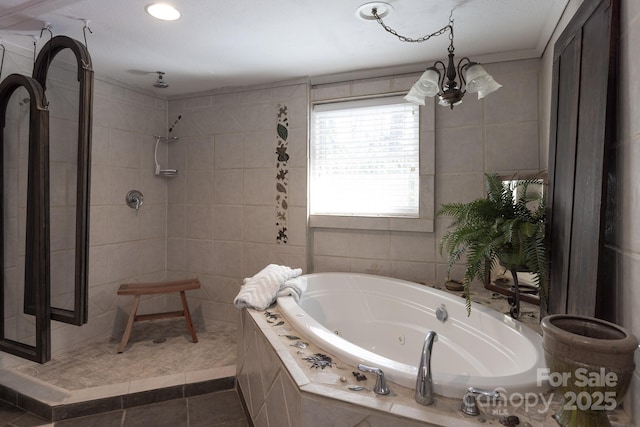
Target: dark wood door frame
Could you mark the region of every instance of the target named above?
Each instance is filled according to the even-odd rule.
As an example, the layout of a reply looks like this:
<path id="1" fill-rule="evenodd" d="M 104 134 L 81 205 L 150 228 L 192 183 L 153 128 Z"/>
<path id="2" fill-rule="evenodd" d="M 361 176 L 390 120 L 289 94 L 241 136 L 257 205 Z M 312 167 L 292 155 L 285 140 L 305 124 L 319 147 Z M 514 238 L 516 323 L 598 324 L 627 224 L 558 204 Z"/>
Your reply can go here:
<path id="1" fill-rule="evenodd" d="M 606 279 L 603 250 L 609 180 L 615 179 L 611 165 L 611 153 L 615 139 L 616 111 L 616 73 L 619 24 L 619 0 L 585 0 L 557 41 L 554 48 L 549 164 L 549 232 L 551 244 L 551 269 L 549 303 L 542 309 L 549 313 L 570 313 L 612 319 L 610 300 L 614 290 Z"/>

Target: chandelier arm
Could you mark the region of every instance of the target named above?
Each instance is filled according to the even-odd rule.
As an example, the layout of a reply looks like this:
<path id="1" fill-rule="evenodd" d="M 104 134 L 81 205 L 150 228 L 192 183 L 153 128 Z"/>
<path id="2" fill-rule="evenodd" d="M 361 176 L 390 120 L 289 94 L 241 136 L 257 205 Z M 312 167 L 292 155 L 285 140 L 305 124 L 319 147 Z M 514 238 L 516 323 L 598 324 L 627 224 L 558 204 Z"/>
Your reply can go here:
<path id="1" fill-rule="evenodd" d="M 465 88 L 465 93 L 466 91 L 466 80 L 462 71 L 463 70 L 468 66 L 476 64 L 476 63 L 472 61 L 467 57 L 462 57 L 459 62 L 457 66 L 458 74 L 460 77 L 462 83 L 464 84 Z M 463 63 L 466 59 L 466 63 L 463 64 Z"/>
<path id="2" fill-rule="evenodd" d="M 446 74 L 446 66 L 442 61 L 438 60 L 433 64 L 432 68 L 434 68 L 437 72 L 438 70 L 439 79 L 438 83 L 439 89 L 439 93 L 443 93 L 444 81 Z M 442 68 L 442 72 L 437 68 L 439 64 Z"/>
<path id="3" fill-rule="evenodd" d="M 371 11 L 372 16 L 374 16 L 376 20 L 386 31 L 395 36 L 402 42 L 419 43 L 426 41 L 433 37 L 439 36 L 443 34 L 447 31 L 454 31 L 451 23 L 442 28 L 435 32 L 421 37 L 416 39 L 411 38 L 403 36 L 399 34 L 393 29 L 384 23 L 382 19 L 378 14 L 377 8 L 373 7 Z"/>

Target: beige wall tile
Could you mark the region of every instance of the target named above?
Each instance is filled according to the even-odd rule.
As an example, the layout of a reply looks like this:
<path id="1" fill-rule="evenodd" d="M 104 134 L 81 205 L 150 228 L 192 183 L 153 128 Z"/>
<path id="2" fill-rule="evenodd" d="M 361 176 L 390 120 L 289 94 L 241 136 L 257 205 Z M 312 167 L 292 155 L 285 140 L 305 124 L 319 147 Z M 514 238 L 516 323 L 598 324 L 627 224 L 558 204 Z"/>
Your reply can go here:
<path id="1" fill-rule="evenodd" d="M 123 131 L 118 129 L 112 129 L 110 134 L 109 149 L 109 165 L 120 167 L 139 168 L 141 165 L 141 145 L 142 135 L 134 132 Z"/>
<path id="2" fill-rule="evenodd" d="M 194 239 L 207 239 L 209 240 L 213 238 L 213 221 L 214 219 L 211 205 L 188 205 L 186 208 L 186 237 Z"/>
<path id="3" fill-rule="evenodd" d="M 139 240 L 140 236 L 140 220 L 139 213 L 124 204 L 120 206 L 110 206 L 108 210 L 108 231 L 109 229 L 108 243 L 117 243 L 135 241 Z"/>
<path id="4" fill-rule="evenodd" d="M 261 243 L 268 243 L 272 242 L 277 234 L 276 219 L 276 211 L 274 206 L 244 206 L 242 215 L 243 241 Z"/>
<path id="5" fill-rule="evenodd" d="M 529 170 L 537 171 L 540 165 L 539 156 L 538 121 L 531 121 L 527 122 L 513 123 L 486 127 L 486 166 L 488 171 L 495 172 L 505 171 L 514 172 Z"/>
<path id="6" fill-rule="evenodd" d="M 216 204 L 227 204 L 238 205 L 242 204 L 243 196 L 243 170 L 239 169 L 234 169 L 230 170 L 223 170 L 215 171 L 214 178 L 214 200 Z"/>
<path id="7" fill-rule="evenodd" d="M 325 255 L 337 257 L 348 257 L 350 253 L 350 232 L 347 230 L 317 229 L 314 232 L 314 237 L 313 241 L 314 245 L 312 249 L 316 257 Z"/>
<path id="8" fill-rule="evenodd" d="M 167 234 L 167 208 L 166 204 L 147 204 L 145 195 L 145 203 L 142 208 L 138 213 L 140 221 L 140 228 L 139 233 L 141 239 L 153 239 L 162 238 L 166 240 Z"/>
<path id="9" fill-rule="evenodd" d="M 186 197 L 185 202 L 189 204 L 203 204 L 207 205 L 212 203 L 214 195 L 213 175 L 213 171 L 209 170 L 194 170 L 196 171 L 187 170 L 185 173 L 187 178 L 186 181 Z"/>
<path id="10" fill-rule="evenodd" d="M 277 159 L 275 148 L 275 142 L 276 133 L 274 124 L 273 129 L 249 132 L 244 132 L 244 168 L 270 168 L 275 167 Z"/>
<path id="11" fill-rule="evenodd" d="M 217 134 L 215 138 L 214 151 L 214 169 L 217 171 L 227 169 L 242 168 L 244 164 L 244 135 L 241 131 L 235 133 L 221 134 Z"/>
<path id="12" fill-rule="evenodd" d="M 242 241 L 243 231 L 243 206 L 219 205 L 214 205 L 213 222 L 213 236 L 215 240 Z"/>
<path id="13" fill-rule="evenodd" d="M 436 157 L 435 162 L 438 173 L 458 173 L 481 172 L 484 170 L 484 129 L 481 127 L 457 127 L 453 128 L 445 128 L 438 131 L 436 138 Z"/>
<path id="14" fill-rule="evenodd" d="M 244 169 L 243 174 L 243 204 L 250 205 L 275 205 L 276 185 L 275 177 L 276 173 L 274 168 L 265 169 Z"/>
<path id="15" fill-rule="evenodd" d="M 468 174 L 457 174 L 437 175 L 435 188 L 436 194 L 436 210 L 438 210 L 441 204 L 448 203 L 463 202 L 467 202 L 480 197 L 484 196 L 484 179 L 482 173 L 470 173 Z"/>
<path id="16" fill-rule="evenodd" d="M 509 74 L 496 72 L 493 76 L 503 87 L 499 90 L 484 98 L 485 124 L 492 124 L 534 120 L 538 120 L 538 73 L 536 68 L 522 68 Z"/>

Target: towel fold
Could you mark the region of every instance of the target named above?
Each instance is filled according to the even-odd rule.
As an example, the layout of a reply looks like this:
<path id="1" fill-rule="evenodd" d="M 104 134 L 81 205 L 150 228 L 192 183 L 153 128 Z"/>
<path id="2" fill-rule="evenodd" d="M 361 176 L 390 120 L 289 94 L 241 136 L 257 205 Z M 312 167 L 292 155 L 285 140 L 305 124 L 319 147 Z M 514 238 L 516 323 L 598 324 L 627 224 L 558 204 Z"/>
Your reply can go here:
<path id="1" fill-rule="evenodd" d="M 290 267 L 270 264 L 251 278 L 244 278 L 242 287 L 234 300 L 234 305 L 239 308 L 252 308 L 256 310 L 264 310 L 274 302 L 281 287 L 289 280 L 300 276 L 302 272 L 301 268 L 291 269 Z"/>
<path id="2" fill-rule="evenodd" d="M 306 278 L 302 277 L 296 277 L 286 281 L 280 288 L 277 293 L 276 297 L 288 296 L 292 296 L 296 302 L 299 302 L 300 298 L 307 288 Z"/>

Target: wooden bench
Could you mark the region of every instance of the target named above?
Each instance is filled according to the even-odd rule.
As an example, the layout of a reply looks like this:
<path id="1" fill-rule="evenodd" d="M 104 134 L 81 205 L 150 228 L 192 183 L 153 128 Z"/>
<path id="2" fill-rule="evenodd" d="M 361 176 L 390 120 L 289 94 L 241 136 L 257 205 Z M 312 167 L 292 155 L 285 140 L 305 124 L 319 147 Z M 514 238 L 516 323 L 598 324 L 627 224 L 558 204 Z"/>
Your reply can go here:
<path id="1" fill-rule="evenodd" d="M 134 296 L 134 301 L 125 331 L 118 349 L 118 353 L 122 353 L 130 337 L 132 330 L 135 321 L 153 320 L 157 319 L 179 317 L 185 316 L 186 325 L 195 344 L 198 340 L 193 325 L 191 315 L 188 306 L 185 291 L 192 290 L 200 288 L 200 281 L 196 278 L 186 280 L 150 283 L 132 283 L 122 284 L 117 291 L 117 295 L 130 295 Z M 141 295 L 152 295 L 179 292 L 181 297 L 183 307 L 183 311 L 178 311 L 141 315 L 136 315 Z"/>

